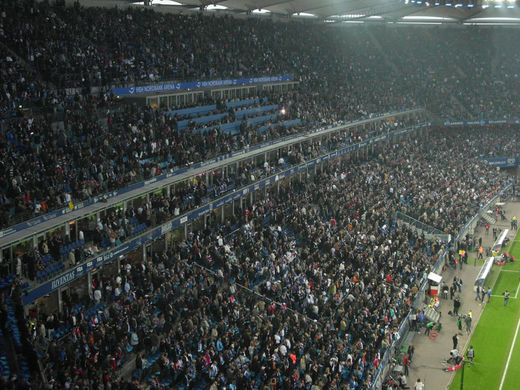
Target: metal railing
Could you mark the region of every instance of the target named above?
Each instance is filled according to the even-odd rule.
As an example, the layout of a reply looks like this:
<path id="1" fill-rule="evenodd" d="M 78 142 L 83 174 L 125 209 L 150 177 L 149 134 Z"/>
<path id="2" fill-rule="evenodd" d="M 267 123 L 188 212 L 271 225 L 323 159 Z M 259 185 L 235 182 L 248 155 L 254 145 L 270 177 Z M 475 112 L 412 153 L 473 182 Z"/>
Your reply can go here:
<path id="1" fill-rule="evenodd" d="M 451 238 L 450 235 L 432 226 L 422 222 L 410 216 L 399 211 L 396 211 L 395 218 L 415 228 L 416 230 L 425 235 L 426 238 L 430 238 L 432 237 L 437 238 L 444 242 L 449 242 Z"/>

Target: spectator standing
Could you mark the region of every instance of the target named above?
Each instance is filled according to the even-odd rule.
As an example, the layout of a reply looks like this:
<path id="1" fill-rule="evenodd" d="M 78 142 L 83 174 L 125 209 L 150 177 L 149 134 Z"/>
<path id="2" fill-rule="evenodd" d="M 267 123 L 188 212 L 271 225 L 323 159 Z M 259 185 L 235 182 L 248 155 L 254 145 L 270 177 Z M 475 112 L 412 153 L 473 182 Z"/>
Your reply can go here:
<path id="1" fill-rule="evenodd" d="M 399 384 L 401 389 L 408 389 L 410 388 L 407 383 L 407 379 L 403 372 L 400 377 L 399 380 L 400 383 Z"/>
<path id="2" fill-rule="evenodd" d="M 415 352 L 415 348 L 413 344 L 409 344 L 408 350 L 407 352 L 409 356 L 410 362 L 413 358 L 414 352 Z"/>
<path id="3" fill-rule="evenodd" d="M 471 364 L 472 364 L 474 359 L 475 353 L 473 347 L 474 346 L 470 346 L 470 347 L 467 352 L 466 355 L 467 358 L 470 363 Z"/>
<path id="4" fill-rule="evenodd" d="M 471 330 L 472 318 L 473 317 L 469 314 L 465 317 L 466 331 L 469 334 Z"/>
<path id="5" fill-rule="evenodd" d="M 451 349 L 457 349 L 458 343 L 458 335 L 456 334 L 454 334 L 452 338 L 453 344 L 453 348 Z"/>
<path id="6" fill-rule="evenodd" d="M 411 316 L 410 314 L 411 329 L 412 331 L 416 331 L 417 329 L 417 316 L 415 312 L 416 311 L 412 311 Z"/>
<path id="7" fill-rule="evenodd" d="M 432 321 L 426 324 L 425 335 L 429 336 L 431 331 L 435 325 L 435 322 Z"/>
<path id="8" fill-rule="evenodd" d="M 420 378 L 418 378 L 416 383 L 415 384 L 414 388 L 416 389 L 414 390 L 424 390 L 425 386 L 423 382 L 422 382 Z"/>
<path id="9" fill-rule="evenodd" d="M 481 303 L 482 303 L 484 299 L 487 294 L 487 291 L 486 287 L 482 287 L 482 290 L 480 299 Z"/>
<path id="10" fill-rule="evenodd" d="M 407 377 L 409 374 L 409 367 L 411 363 L 409 354 L 408 353 L 404 355 L 403 362 L 404 373 Z"/>
<path id="11" fill-rule="evenodd" d="M 457 296 L 456 295 L 454 302 L 454 315 L 458 315 L 459 309 L 461 305 L 460 298 Z"/>
<path id="12" fill-rule="evenodd" d="M 418 320 L 419 322 L 418 327 L 422 327 L 424 325 L 425 319 L 424 311 L 421 310 L 418 316 Z"/>

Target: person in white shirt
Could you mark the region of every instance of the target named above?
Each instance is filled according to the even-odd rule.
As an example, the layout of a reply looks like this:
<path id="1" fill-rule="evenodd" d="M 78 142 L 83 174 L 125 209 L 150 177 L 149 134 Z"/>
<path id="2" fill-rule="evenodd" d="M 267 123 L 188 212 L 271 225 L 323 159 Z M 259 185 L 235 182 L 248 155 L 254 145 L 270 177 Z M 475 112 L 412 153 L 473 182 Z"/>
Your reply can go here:
<path id="1" fill-rule="evenodd" d="M 415 384 L 415 390 L 424 390 L 424 384 L 425 383 L 421 382 L 420 378 L 418 378 L 416 383 Z"/>
<path id="2" fill-rule="evenodd" d="M 94 299 L 97 305 L 101 300 L 102 296 L 102 295 L 101 291 L 98 289 L 97 288 L 94 292 Z"/>
<path id="3" fill-rule="evenodd" d="M 400 384 L 400 388 L 404 389 L 408 389 L 410 388 L 407 384 L 407 378 L 405 374 L 403 373 L 402 373 L 399 379 Z"/>

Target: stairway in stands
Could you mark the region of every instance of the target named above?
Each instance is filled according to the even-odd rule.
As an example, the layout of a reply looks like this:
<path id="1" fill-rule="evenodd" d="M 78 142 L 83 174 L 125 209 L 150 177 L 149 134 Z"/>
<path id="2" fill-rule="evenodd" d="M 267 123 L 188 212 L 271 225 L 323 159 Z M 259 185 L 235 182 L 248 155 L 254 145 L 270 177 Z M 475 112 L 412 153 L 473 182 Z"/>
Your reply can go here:
<path id="1" fill-rule="evenodd" d="M 25 325 L 25 320 L 23 308 L 20 298 L 21 288 L 11 288 L 15 278 L 12 274 L 0 280 L 0 290 L 4 295 L 4 303 L 0 327 L 0 375 L 8 379 L 12 378 L 16 376 L 20 382 L 30 383 L 33 377 L 33 373 L 37 372 L 37 360 L 32 353 L 33 349 L 29 340 L 29 335 Z"/>
<path id="2" fill-rule="evenodd" d="M 496 219 L 490 214 L 486 212 L 483 212 L 480 214 L 483 219 L 490 225 L 494 225 L 496 223 Z"/>
<path id="3" fill-rule="evenodd" d="M 11 297 L 6 297 L 5 301 L 7 308 L 7 327 L 9 328 L 14 346 L 14 351 L 16 354 L 17 376 L 22 378 L 24 382 L 30 382 L 31 378 L 31 374 L 26 355 L 28 341 L 24 336 L 23 328 L 25 325 L 23 319 L 23 309 L 17 308 L 15 303 Z M 22 310 L 21 316 L 20 314 L 20 310 Z"/>

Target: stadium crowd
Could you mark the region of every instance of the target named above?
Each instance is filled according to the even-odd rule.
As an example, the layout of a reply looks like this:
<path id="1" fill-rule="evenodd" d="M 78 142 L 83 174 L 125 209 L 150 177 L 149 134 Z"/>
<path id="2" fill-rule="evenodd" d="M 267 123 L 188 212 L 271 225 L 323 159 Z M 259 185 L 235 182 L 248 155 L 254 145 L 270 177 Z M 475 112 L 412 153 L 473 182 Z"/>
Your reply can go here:
<path id="1" fill-rule="evenodd" d="M 378 136 L 390 130 L 401 129 L 416 123 L 418 119 L 412 118 L 389 122 L 382 121 L 374 126 L 374 130 L 348 130 L 340 134 L 333 134 L 326 143 L 318 139 L 308 141 L 295 147 L 280 155 L 271 154 L 269 160 L 263 162 L 257 161 L 244 163 L 232 170 L 208 172 L 208 182 L 203 177 L 178 186 L 172 191 L 153 194 L 146 200 L 135 200 L 125 210 L 117 207 L 110 209 L 96 220 L 91 220 L 88 224 L 77 227 L 78 231 L 78 241 L 74 241 L 73 234 L 63 235 L 61 230 L 40 240 L 37 247 L 17 254 L 16 275 L 26 277 L 30 282 L 25 286 L 26 290 L 33 281 L 40 282 L 54 276 L 57 267 L 59 271 L 74 266 L 83 260 L 109 247 L 117 245 L 149 228 L 156 226 L 234 190 L 253 183 L 261 179 L 318 156 L 323 153 L 336 150 L 340 146 L 344 146 Z M 7 273 L 3 270 L 0 276 L 5 277 Z"/>
<path id="2" fill-rule="evenodd" d="M 217 386 L 254 388 L 276 382 L 282 388 L 295 388 L 313 385 L 324 388 L 369 388 L 373 374 L 401 319 L 406 315 L 418 283 L 436 260 L 440 243 L 427 241 L 410 230 L 393 224 L 393 213 L 411 203 L 428 216 L 436 211 L 440 227 L 453 234 L 506 179 L 487 166 L 477 167 L 478 158 L 468 157 L 463 142 L 458 149 L 454 144 L 463 139 L 477 151 L 481 141 L 469 130 L 464 134 L 438 129 L 430 132 L 427 140 L 417 143 L 415 138 L 377 149 L 363 161 L 329 165 L 313 178 L 281 187 L 280 194 L 270 193 L 266 198 L 237 211 L 237 220 L 229 220 L 217 230 L 192 231 L 185 241 L 163 253 L 156 253 L 146 262 L 123 262 L 120 274 L 94 280 L 90 299 L 67 295 L 62 313 L 35 313 L 31 323 L 34 343 L 43 349 L 51 378 L 57 387 L 109 382 L 118 382 L 117 368 L 132 356 L 136 361 L 135 382 L 141 378 L 157 387 L 168 386 L 190 388 Z M 402 190 L 440 180 L 460 186 L 437 185 L 438 199 L 429 199 L 420 192 L 408 194 Z M 433 200 L 444 202 L 447 194 L 453 199 L 464 199 L 466 204 L 435 204 Z M 57 342 L 51 331 L 65 326 L 67 330 L 65 338 Z M 471 164 L 475 170 L 474 176 L 455 168 L 461 164 Z M 229 234 L 237 224 L 241 229 Z"/>
<path id="3" fill-rule="evenodd" d="M 433 39 L 420 29 L 412 34 L 408 30 L 374 28 L 369 35 L 358 29 L 348 29 L 348 34 L 339 35 L 326 26 L 297 23 L 278 23 L 268 20 L 255 19 L 242 21 L 224 17 L 217 24 L 210 16 L 161 14 L 136 8 L 106 9 L 52 6 L 45 2 L 2 2 L 2 28 L 0 34 L 9 44 L 10 51 L 1 58 L 2 102 L 1 176 L 0 207 L 4 226 L 55 208 L 66 206 L 69 198 L 77 202 L 161 172 L 160 161 L 141 164 L 139 154 L 169 156 L 168 167 L 178 167 L 265 140 L 304 130 L 319 124 L 353 119 L 373 113 L 424 105 L 440 115 L 462 119 L 503 119 L 506 112 L 511 118 L 517 115 L 515 104 L 518 78 L 507 55 L 518 55 L 514 49 L 516 42 L 507 32 L 498 32 L 492 37 L 462 31 L 451 49 L 438 44 L 450 34 L 441 30 Z M 211 132 L 190 127 L 188 132 L 176 131 L 175 120 L 164 115 L 165 108 L 119 108 L 109 90 L 111 84 L 152 82 L 164 79 L 194 79 L 257 76 L 266 74 L 293 74 L 301 84 L 290 96 L 270 98 L 288 111 L 279 119 L 302 119 L 302 125 L 288 128 L 279 127 L 259 135 L 256 127 L 242 128 L 239 136 L 220 131 L 217 122 Z M 217 38 L 203 43 L 196 40 L 193 29 Z M 482 45 L 482 39 L 500 42 L 498 59 L 490 45 Z M 414 53 L 413 61 L 409 60 L 400 42 L 406 42 L 406 50 Z M 445 55 L 457 61 L 440 61 Z M 166 134 L 169 143 L 160 142 Z M 391 52 L 380 47 L 395 47 Z M 224 58 L 221 64 L 214 58 Z"/>
<path id="4" fill-rule="evenodd" d="M 418 284 L 435 261 L 440 245 L 393 223 L 396 210 L 453 235 L 508 179 L 479 158 L 515 154 L 516 134 L 514 127 L 500 126 L 495 130 L 430 128 L 425 139 L 410 138 L 372 150 L 362 160 L 330 164 L 314 176 L 298 180 L 239 211 L 219 228 L 190 232 L 186 240 L 144 261 L 124 260 L 118 274 L 95 277 L 89 298 L 65 293 L 62 312 L 30 311 L 26 335 L 43 361 L 49 389 L 111 389 L 140 388 L 144 382 L 156 388 L 290 388 L 369 388 L 382 355 L 408 310 Z M 141 181 L 171 170 L 250 146 L 325 125 L 421 104 L 444 119 L 512 119 L 518 115 L 517 39 L 509 32 L 462 31 L 453 38 L 449 29 L 437 31 L 435 37 L 419 29 L 348 29 L 344 36 L 324 25 L 254 19 L 213 18 L 201 15 L 171 15 L 134 8 L 110 9 L 53 6 L 47 2 L 5 1 L 0 4 L 0 35 L 7 49 L 0 56 L 0 196 L 1 226 Z M 153 227 L 226 192 L 338 147 L 389 131 L 388 122 L 371 131 L 333 136 L 325 146 L 315 141 L 263 165 L 250 165 L 214 177 L 211 188 L 201 181 L 168 194 L 156 194 L 140 205 L 108 213 L 83 234 L 76 250 L 62 251 L 71 244 L 69 237 L 52 236 L 18 259 L 14 288 L 1 290 L 1 320 L 20 297 L 22 278 L 43 280 L 47 254 L 69 267 L 97 252 L 97 248 L 117 245 L 135 232 L 135 226 Z M 240 111 L 208 98 L 196 104 L 216 104 L 209 114 L 222 116 L 210 123 L 198 124 L 197 118 L 169 114 L 175 107 L 141 107 L 121 104 L 110 91 L 111 86 L 173 80 L 245 77 L 292 73 L 300 85 L 283 95 L 266 94 L 255 99 L 254 108 L 275 104 L 267 130 L 247 122 L 262 114 L 247 115 L 234 135 L 220 129 L 237 119 Z M 124 366 L 136 362 L 131 382 L 119 376 Z M 6 388 L 24 388 L 22 378 L 0 384 Z M 287 127 L 276 123 L 295 119 L 302 121 Z M 416 124 L 412 122 L 391 123 L 396 129 Z M 2 321 L 3 332 L 15 332 Z M 33 388 L 43 385 L 33 376 Z M 210 226 L 219 225 L 213 213 Z M 448 39 L 454 43 L 449 47 L 440 43 Z M 180 121 L 190 121 L 181 131 Z"/>

